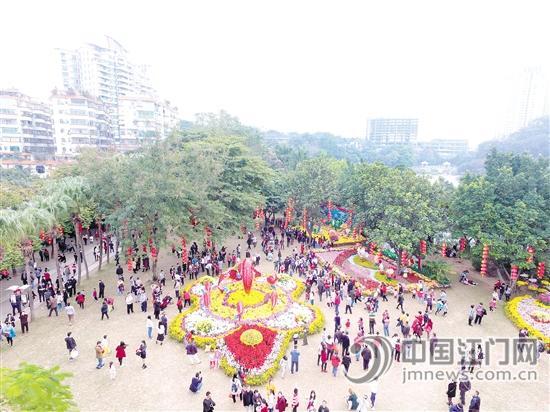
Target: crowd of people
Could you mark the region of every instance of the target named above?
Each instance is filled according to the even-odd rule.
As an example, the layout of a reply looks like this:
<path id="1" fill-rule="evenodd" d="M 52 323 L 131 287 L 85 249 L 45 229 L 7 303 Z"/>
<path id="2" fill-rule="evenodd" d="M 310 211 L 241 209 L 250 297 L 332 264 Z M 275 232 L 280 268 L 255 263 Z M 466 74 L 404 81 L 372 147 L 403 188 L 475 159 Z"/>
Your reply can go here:
<path id="1" fill-rule="evenodd" d="M 312 237 L 301 231 L 284 227 L 284 222 L 277 220 L 265 225 L 259 233 L 261 251 L 257 251 L 258 240 L 254 232 L 244 234 L 243 244 L 230 251 L 225 248 L 199 247 L 194 241 L 190 247 L 187 262 L 181 262 L 182 248 L 172 247 L 172 252 L 178 259 L 178 263 L 169 267 L 166 273 L 162 268 L 152 285 L 148 286 L 140 279 L 139 272 L 150 270 L 148 258 L 136 247 L 134 251 L 137 257 L 128 273 L 118 263 L 115 270 L 116 286 L 111 295 L 107 293 L 106 283 L 100 279 L 89 297 L 77 287 L 75 266 L 66 265 L 61 276 L 55 279 L 47 268 L 36 267 L 33 277 L 36 281 L 39 302 L 44 302 L 49 317 L 64 310 L 70 327 L 77 321 L 78 311 L 87 309 L 90 299 L 98 303 L 100 319 L 107 322 L 115 307 L 116 295 L 124 300 L 128 317 L 138 311 L 143 314 L 145 323 L 145 339 L 135 343 L 135 352 L 141 361 L 142 369 L 147 369 L 148 342 L 162 346 L 168 331 L 168 320 L 165 309 L 174 302 L 179 312 L 191 304 L 192 295 L 185 287 L 185 283 L 204 274 L 216 276 L 246 258 L 252 259 L 255 265 L 259 265 L 262 258 L 274 263 L 274 270 L 302 278 L 306 286 L 305 301 L 327 306 L 327 310 L 333 314 L 333 325 L 325 326 L 315 354 L 319 374 L 329 374 L 334 378 L 368 371 L 372 364 L 382 355 L 380 339 L 389 339 L 391 343 L 391 356 L 397 363 L 410 354 L 413 340 L 427 340 L 432 356 L 439 342 L 435 332 L 437 315 L 446 316 L 448 312 L 448 299 L 445 290 L 437 292 L 420 284 L 407 299 L 402 283 L 393 288 L 382 282 L 377 289 L 366 295 L 360 280 L 340 275 L 318 257 L 313 249 L 331 245 L 327 240 Z M 235 404 L 241 402 L 245 410 L 257 412 L 296 410 L 327 412 L 330 408 L 325 400 L 317 398 L 316 392 L 303 393 L 297 387 L 290 394 L 276 388 L 271 380 L 265 388 L 252 388 L 246 381 L 246 374 L 240 371 L 229 380 L 227 392 Z M 113 356 L 108 365 L 110 379 L 116 379 L 117 368 L 124 367 L 128 344 L 121 340 L 112 353 L 106 334 L 96 340 L 95 347 L 96 369 L 103 369 L 107 358 Z M 24 309 L 24 294 L 14 292 L 10 298 L 12 310 L 2 325 L 2 334 L 12 346 L 15 335 L 15 315 L 19 315 L 22 333 L 28 332 L 28 313 Z M 366 410 L 375 408 L 379 382 L 375 380 L 368 384 L 365 393 L 358 394 L 350 388 L 342 400 L 349 410 Z M 471 389 L 470 380 L 462 379 L 448 383 L 447 398 L 450 410 L 460 411 L 466 406 L 466 395 Z M 290 351 L 280 360 L 279 376 L 300 374 L 300 360 L 299 337 L 295 336 Z M 468 325 L 480 325 L 487 312 L 483 303 L 469 307 Z M 509 297 L 507 285 L 497 284 L 491 298 L 488 311 L 494 310 L 496 302 Z M 192 336 L 187 335 L 184 343 L 191 364 L 199 364 L 198 351 Z M 69 361 L 73 362 L 79 356 L 75 338 L 69 330 L 65 339 Z M 189 390 L 198 394 L 207 384 L 199 371 L 192 376 Z M 467 362 L 467 372 L 472 372 L 475 365 L 479 365 L 483 353 L 480 346 L 472 351 Z M 208 390 L 203 401 L 203 411 L 214 411 L 213 393 Z M 389 311 L 382 306 L 392 298 L 400 314 L 393 319 Z M 469 411 L 479 410 L 481 401 L 477 390 L 470 401 Z M 460 394 L 459 403 L 453 403 L 457 388 Z M 412 311 L 412 301 L 424 309 Z M 359 314 L 359 321 L 351 322 L 352 313 Z M 214 354 L 211 358 L 211 367 L 218 367 Z M 225 395 L 219 388 L 215 388 L 216 395 Z M 367 343 L 366 337 L 372 338 L 374 346 Z M 302 345 L 307 345 L 307 336 L 303 336 Z M 42 260 L 48 261 L 43 253 Z"/>

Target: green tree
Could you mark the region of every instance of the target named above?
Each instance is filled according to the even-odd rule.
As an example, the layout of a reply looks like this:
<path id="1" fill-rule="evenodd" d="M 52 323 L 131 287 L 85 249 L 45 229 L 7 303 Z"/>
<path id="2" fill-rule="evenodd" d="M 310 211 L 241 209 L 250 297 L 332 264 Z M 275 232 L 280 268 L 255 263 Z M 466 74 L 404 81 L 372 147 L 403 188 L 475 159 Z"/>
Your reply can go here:
<path id="1" fill-rule="evenodd" d="M 67 411 L 75 408 L 71 391 L 69 386 L 63 383 L 64 380 L 73 375 L 61 372 L 59 366 L 47 369 L 40 366 L 26 363 L 22 363 L 17 369 L 0 368 L 0 380 L 2 383 L 0 386 L 0 405 L 8 405 L 10 409 L 25 411 Z"/>
<path id="2" fill-rule="evenodd" d="M 327 156 L 320 156 L 314 158 L 306 159 L 298 164 L 295 171 L 289 173 L 288 188 L 288 193 L 296 200 L 296 208 L 300 215 L 305 208 L 309 217 L 317 220 L 320 216 L 320 207 L 322 203 L 330 200 L 336 203 L 340 200 L 339 186 L 341 177 L 346 167 L 346 161 L 333 159 Z"/>
<path id="3" fill-rule="evenodd" d="M 480 242 L 473 255 L 480 254 L 481 245 L 486 242 L 490 247 L 490 258 L 496 262 L 501 270 L 507 271 L 512 263 L 523 269 L 533 269 L 535 264 L 527 262 L 527 247 L 532 246 L 543 252 L 548 248 L 550 212 L 550 193 L 548 160 L 524 155 L 499 153 L 493 150 L 486 159 L 486 176 L 466 175 L 462 180 L 452 201 L 451 214 L 455 232 L 460 235 L 465 235 Z"/>
<path id="4" fill-rule="evenodd" d="M 444 228 L 444 197 L 445 187 L 438 184 L 433 184 L 408 169 L 390 168 L 381 164 L 370 164 L 362 163 L 350 167 L 344 176 L 342 189 L 344 204 L 355 209 L 356 220 L 364 224 L 369 240 L 373 241 L 380 245 L 387 243 L 398 255 L 403 251 L 414 254 L 418 248 L 420 239 L 425 239 L 429 236 L 433 236 Z M 401 259 L 397 259 L 398 266 Z"/>

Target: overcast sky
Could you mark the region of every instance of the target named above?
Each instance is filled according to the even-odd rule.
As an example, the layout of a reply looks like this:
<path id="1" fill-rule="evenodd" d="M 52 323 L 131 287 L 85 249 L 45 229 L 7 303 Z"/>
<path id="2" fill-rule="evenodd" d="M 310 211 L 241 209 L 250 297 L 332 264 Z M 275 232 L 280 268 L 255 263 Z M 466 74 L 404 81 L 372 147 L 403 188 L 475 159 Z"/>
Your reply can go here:
<path id="1" fill-rule="evenodd" d="M 419 117 L 419 138 L 466 138 L 473 144 L 494 137 L 504 126 L 514 99 L 514 90 L 523 68 L 535 66 L 548 70 L 550 66 L 549 1 L 366 1 L 207 1 L 99 1 L 30 1 L 2 1 L 0 29 L 0 87 L 14 86 L 34 96 L 46 96 L 53 86 L 49 65 L 51 50 L 55 47 L 74 47 L 107 34 L 120 41 L 138 61 L 152 65 L 153 84 L 163 97 L 177 104 L 183 117 L 192 120 L 194 113 L 224 109 L 247 123 L 261 128 L 285 131 L 326 131 L 350 137 L 364 137 L 367 117 Z"/>

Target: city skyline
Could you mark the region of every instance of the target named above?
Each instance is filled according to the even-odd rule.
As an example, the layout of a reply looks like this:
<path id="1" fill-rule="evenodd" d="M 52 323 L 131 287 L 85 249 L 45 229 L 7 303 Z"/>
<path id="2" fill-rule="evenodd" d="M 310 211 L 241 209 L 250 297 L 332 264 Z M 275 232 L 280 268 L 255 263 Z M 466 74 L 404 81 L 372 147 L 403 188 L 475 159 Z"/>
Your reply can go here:
<path id="1" fill-rule="evenodd" d="M 37 32 L 43 29 L 41 36 L 8 36 L 17 29 L 17 18 L 0 26 L 0 35 L 13 39 L 4 46 L 12 64 L 0 66 L 1 88 L 15 87 L 34 97 L 44 99 L 54 86 L 53 68 L 48 63 L 55 48 L 73 48 L 107 34 L 119 41 L 138 62 L 150 66 L 152 84 L 162 97 L 180 108 L 180 117 L 192 120 L 194 113 L 225 110 L 247 124 L 266 130 L 305 132 L 324 131 L 348 137 L 364 137 L 366 118 L 419 118 L 418 139 L 467 139 L 472 146 L 501 134 L 517 114 L 509 111 L 517 77 L 527 67 L 536 67 L 546 74 L 550 59 L 542 53 L 546 31 L 542 2 L 528 2 L 516 7 L 506 4 L 489 2 L 481 4 L 469 2 L 444 7 L 434 1 L 416 5 L 401 2 L 399 7 L 353 3 L 339 9 L 323 2 L 293 4 L 292 13 L 288 13 L 288 3 L 261 6 L 252 2 L 223 3 L 210 1 L 172 6 L 162 2 L 152 11 L 140 2 L 131 2 L 132 19 L 122 19 L 129 2 L 112 3 L 107 14 L 100 0 L 82 16 L 75 17 L 74 4 L 60 1 L 55 7 L 43 3 L 25 2 L 4 7 L 21 16 L 24 4 L 32 3 L 34 12 L 24 17 Z M 490 18 L 497 3 L 499 20 Z"/>

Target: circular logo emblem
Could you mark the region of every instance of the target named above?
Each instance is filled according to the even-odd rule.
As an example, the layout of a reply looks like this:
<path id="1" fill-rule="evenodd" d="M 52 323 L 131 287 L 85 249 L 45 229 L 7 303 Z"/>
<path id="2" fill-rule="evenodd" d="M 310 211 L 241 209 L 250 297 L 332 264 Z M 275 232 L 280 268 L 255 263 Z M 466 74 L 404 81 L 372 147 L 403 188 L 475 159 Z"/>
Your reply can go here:
<path id="1" fill-rule="evenodd" d="M 355 342 L 350 348 L 350 356 L 354 356 L 359 358 L 361 367 L 354 371 L 350 371 L 344 375 L 351 383 L 367 383 L 379 378 L 388 371 L 393 361 L 393 347 L 391 342 L 388 338 L 381 336 L 365 336 Z"/>

